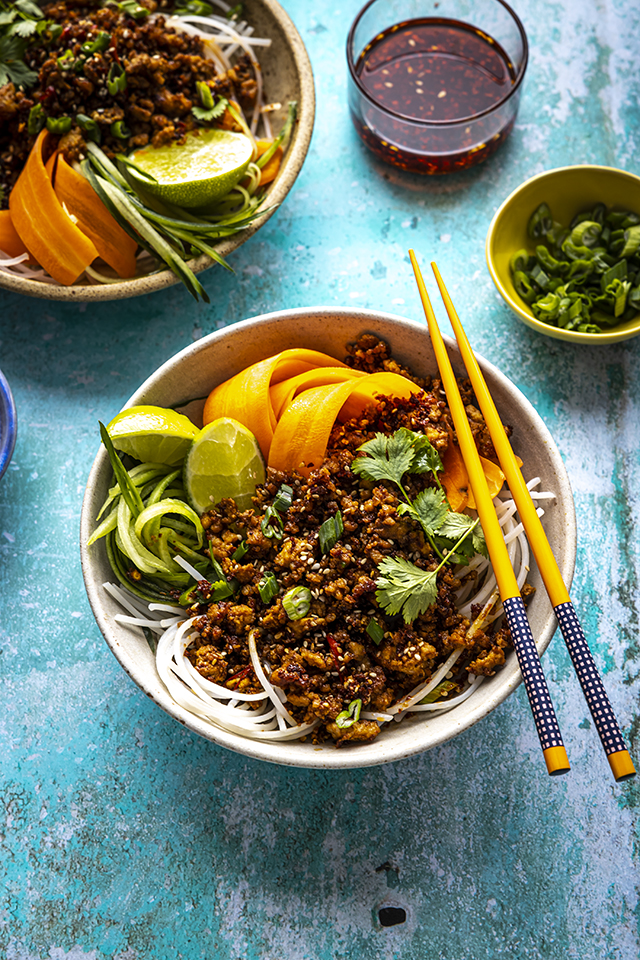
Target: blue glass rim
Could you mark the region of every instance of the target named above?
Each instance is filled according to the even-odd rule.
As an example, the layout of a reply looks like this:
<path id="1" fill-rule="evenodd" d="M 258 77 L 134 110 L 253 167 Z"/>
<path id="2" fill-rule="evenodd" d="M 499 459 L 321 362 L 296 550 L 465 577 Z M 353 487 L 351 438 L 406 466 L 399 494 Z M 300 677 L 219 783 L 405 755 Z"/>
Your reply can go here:
<path id="1" fill-rule="evenodd" d="M 16 441 L 17 425 L 16 408 L 9 384 L 0 370 L 0 478 L 3 475 L 11 459 Z"/>

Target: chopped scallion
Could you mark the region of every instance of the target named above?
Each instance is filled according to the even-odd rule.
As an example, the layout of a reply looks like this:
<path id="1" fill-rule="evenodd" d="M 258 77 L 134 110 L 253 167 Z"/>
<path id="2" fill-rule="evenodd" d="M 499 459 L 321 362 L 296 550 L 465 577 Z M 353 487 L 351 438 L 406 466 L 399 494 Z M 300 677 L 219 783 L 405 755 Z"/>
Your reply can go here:
<path id="1" fill-rule="evenodd" d="M 344 526 L 342 518 L 341 511 L 337 510 L 335 516 L 323 522 L 319 529 L 318 536 L 321 551 L 324 555 L 330 551 L 344 532 Z"/>
<path id="2" fill-rule="evenodd" d="M 291 506 L 293 501 L 293 488 L 286 484 L 282 484 L 278 491 L 273 503 L 273 507 L 281 513 L 285 513 Z"/>
<path id="3" fill-rule="evenodd" d="M 290 620 L 299 620 L 306 616 L 309 611 L 311 602 L 311 593 L 309 589 L 305 587 L 298 586 L 287 591 L 284 596 L 282 602 L 286 613 Z"/>
<path id="4" fill-rule="evenodd" d="M 350 727 L 359 719 L 362 706 L 362 699 L 355 699 L 348 705 L 347 709 L 338 714 L 335 721 L 337 726 L 343 729 Z"/>
<path id="5" fill-rule="evenodd" d="M 279 586 L 275 576 L 271 571 L 265 573 L 265 574 L 258 584 L 258 589 L 262 600 L 265 604 L 269 604 L 279 594 Z"/>
<path id="6" fill-rule="evenodd" d="M 366 628 L 366 632 L 372 641 L 377 645 L 381 643 L 384 637 L 384 630 L 376 620 L 372 618 Z"/>
<path id="7" fill-rule="evenodd" d="M 264 516 L 261 522 L 261 531 L 266 538 L 279 540 L 283 539 L 284 531 L 284 525 L 279 512 L 273 505 L 266 508 Z"/>
<path id="8" fill-rule="evenodd" d="M 243 540 L 236 549 L 232 555 L 232 560 L 239 561 L 248 553 L 249 547 L 246 540 Z"/>

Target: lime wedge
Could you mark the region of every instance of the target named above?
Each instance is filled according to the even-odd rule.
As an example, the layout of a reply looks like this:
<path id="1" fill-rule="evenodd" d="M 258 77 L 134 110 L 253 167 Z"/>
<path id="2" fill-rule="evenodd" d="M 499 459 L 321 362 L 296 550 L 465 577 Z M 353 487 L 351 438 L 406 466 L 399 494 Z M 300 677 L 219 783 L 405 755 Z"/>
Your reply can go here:
<path id="1" fill-rule="evenodd" d="M 199 429 L 185 416 L 170 409 L 154 406 L 137 406 L 123 410 L 106 427 L 115 448 L 143 462 L 151 462 L 169 465 L 177 465 L 184 459 Z"/>
<path id="2" fill-rule="evenodd" d="M 241 510 L 250 509 L 256 486 L 265 481 L 265 466 L 256 438 L 248 429 L 234 419 L 223 417 L 210 422 L 200 431 L 193 444 L 185 461 L 184 480 L 187 497 L 196 512 L 202 514 L 223 498 L 233 498 Z"/>
<path id="3" fill-rule="evenodd" d="M 132 176 L 146 192 L 162 200 L 186 208 L 197 208 L 206 206 L 218 200 L 229 192 L 243 177 L 253 154 L 254 143 L 242 133 L 219 129 L 200 129 L 187 133 L 183 144 L 172 143 L 157 147 L 149 146 L 133 152 L 129 157 L 138 167 L 156 180 L 149 180 L 137 174 L 135 167 L 128 168 Z"/>

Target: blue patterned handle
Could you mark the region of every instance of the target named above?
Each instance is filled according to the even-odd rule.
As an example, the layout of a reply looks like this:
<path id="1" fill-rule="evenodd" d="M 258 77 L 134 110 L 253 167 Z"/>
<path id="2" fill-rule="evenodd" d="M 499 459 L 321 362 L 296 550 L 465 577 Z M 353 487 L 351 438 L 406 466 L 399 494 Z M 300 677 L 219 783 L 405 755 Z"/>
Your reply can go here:
<path id="1" fill-rule="evenodd" d="M 537 731 L 550 773 L 564 773 L 569 769 L 568 764 L 554 767 L 553 772 L 549 767 L 547 750 L 559 756 L 566 755 L 559 726 L 528 619 L 523 601 L 520 595 L 503 600 L 504 610 L 531 707 Z"/>
<path id="2" fill-rule="evenodd" d="M 554 607 L 556 616 L 595 725 L 607 755 L 626 750 L 626 745 L 601 678 L 572 603 L 566 602 Z"/>

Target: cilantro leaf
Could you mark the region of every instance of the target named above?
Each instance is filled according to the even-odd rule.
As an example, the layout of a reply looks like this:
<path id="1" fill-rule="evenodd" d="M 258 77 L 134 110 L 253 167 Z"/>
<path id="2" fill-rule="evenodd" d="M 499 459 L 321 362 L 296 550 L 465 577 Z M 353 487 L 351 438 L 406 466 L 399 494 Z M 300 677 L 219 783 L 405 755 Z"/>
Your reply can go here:
<path id="1" fill-rule="evenodd" d="M 401 487 L 404 474 L 408 471 L 413 461 L 414 453 L 412 432 L 405 428 L 401 428 L 390 436 L 377 432 L 373 439 L 366 442 L 359 447 L 359 451 L 362 455 L 354 459 L 351 466 L 352 471 L 368 480 L 388 480 Z"/>
<path id="2" fill-rule="evenodd" d="M 431 536 L 440 529 L 450 515 L 450 511 L 441 490 L 434 488 L 427 488 L 420 492 L 412 504 L 400 504 L 397 511 L 401 514 L 408 514 L 422 526 L 427 535 Z"/>
<path id="3" fill-rule="evenodd" d="M 14 24 L 12 28 L 11 33 L 21 37 L 28 37 L 35 33 L 37 28 L 37 23 L 33 20 L 22 20 Z"/>
<path id="4" fill-rule="evenodd" d="M 488 558 L 489 554 L 483 530 L 479 523 L 474 529 L 472 535 L 472 541 L 474 550 L 476 553 Z"/>
<path id="5" fill-rule="evenodd" d="M 220 98 L 212 107 L 198 106 L 193 107 L 191 111 L 194 117 L 202 122 L 208 122 L 218 118 L 223 115 L 228 105 L 228 100 L 225 98 Z"/>
<path id="6" fill-rule="evenodd" d="M 436 580 L 438 571 L 424 571 L 402 558 L 395 559 L 385 558 L 379 565 L 380 575 L 376 582 L 376 598 L 381 607 L 387 612 L 394 615 L 402 612 L 405 623 L 410 623 L 423 613 L 436 602 L 438 591 Z"/>
<path id="7" fill-rule="evenodd" d="M 43 15 L 42 11 L 38 5 L 30 0 L 15 0 L 14 7 L 22 14 L 27 17 L 37 20 L 41 19 Z"/>
<path id="8" fill-rule="evenodd" d="M 438 535 L 456 541 L 466 533 L 477 522 L 467 515 L 461 513 L 449 512 L 444 522 L 438 530 Z"/>
<path id="9" fill-rule="evenodd" d="M 414 458 L 409 472 L 417 474 L 431 472 L 435 475 L 444 470 L 444 466 L 440 456 L 437 450 L 425 436 L 416 432 L 412 432 L 414 439 Z"/>

